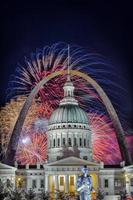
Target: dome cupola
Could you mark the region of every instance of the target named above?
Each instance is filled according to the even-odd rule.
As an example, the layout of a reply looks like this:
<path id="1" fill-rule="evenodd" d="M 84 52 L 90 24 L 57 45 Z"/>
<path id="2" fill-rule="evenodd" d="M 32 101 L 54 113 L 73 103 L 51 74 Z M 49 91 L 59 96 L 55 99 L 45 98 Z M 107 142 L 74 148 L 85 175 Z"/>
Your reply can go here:
<path id="1" fill-rule="evenodd" d="M 60 102 L 59 106 L 52 114 L 49 120 L 49 125 L 55 124 L 66 123 L 77 123 L 88 124 L 88 119 L 87 115 L 85 111 L 79 107 L 78 102 L 75 98 L 74 95 L 74 89 L 75 89 L 70 77 L 70 73 L 68 69 L 67 79 L 66 83 L 65 83 L 63 88 L 64 90 L 64 97 Z"/>
<path id="2" fill-rule="evenodd" d="M 48 125 L 48 146 L 47 144 L 48 152 L 48 162 L 56 161 L 65 157 L 72 156 L 78 157 L 87 160 L 91 161 L 92 160 L 91 139 L 91 132 L 88 121 L 88 117 L 85 111 L 79 107 L 78 102 L 75 98 L 74 95 L 74 90 L 75 88 L 71 80 L 69 66 L 69 62 L 68 64 L 68 70 L 66 83 L 65 83 L 63 88 L 64 90 L 64 96 L 62 100 L 60 102 L 59 106 L 52 114 L 49 120 Z"/>

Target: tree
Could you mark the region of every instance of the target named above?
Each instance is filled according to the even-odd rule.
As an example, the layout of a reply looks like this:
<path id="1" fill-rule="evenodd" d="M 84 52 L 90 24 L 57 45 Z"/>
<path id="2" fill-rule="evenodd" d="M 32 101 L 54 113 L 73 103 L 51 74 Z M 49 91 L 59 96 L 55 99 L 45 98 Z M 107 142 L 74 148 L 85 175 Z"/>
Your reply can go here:
<path id="1" fill-rule="evenodd" d="M 56 196 L 57 197 L 54 199 L 58 200 L 69 200 L 69 196 L 70 197 L 68 193 L 60 192 L 62 191 L 57 191 Z"/>
<path id="2" fill-rule="evenodd" d="M 104 199 L 104 193 L 102 189 L 99 189 L 97 195 L 97 200 L 101 200 Z"/>
<path id="3" fill-rule="evenodd" d="M 2 181 L 1 180 L 0 178 L 0 199 L 3 200 L 6 196 L 6 194 L 4 192 L 4 185 Z"/>
<path id="4" fill-rule="evenodd" d="M 50 194 L 48 192 L 42 191 L 42 193 L 40 195 L 40 200 L 49 200 L 50 198 Z"/>
<path id="5" fill-rule="evenodd" d="M 31 189 L 25 194 L 26 199 L 29 200 L 34 200 L 35 196 L 36 196 L 34 191 Z"/>
<path id="6" fill-rule="evenodd" d="M 24 193 L 20 190 L 19 190 L 15 189 L 17 190 L 12 191 L 9 196 L 9 199 L 12 200 L 23 200 L 24 196 Z"/>

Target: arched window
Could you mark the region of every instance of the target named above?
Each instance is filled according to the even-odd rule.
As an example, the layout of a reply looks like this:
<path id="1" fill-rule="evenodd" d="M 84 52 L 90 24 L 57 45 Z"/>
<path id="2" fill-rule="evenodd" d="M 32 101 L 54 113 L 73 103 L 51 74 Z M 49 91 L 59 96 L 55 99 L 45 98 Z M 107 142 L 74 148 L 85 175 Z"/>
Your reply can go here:
<path id="1" fill-rule="evenodd" d="M 60 156 L 57 156 L 57 160 L 60 160 Z"/>
<path id="2" fill-rule="evenodd" d="M 68 96 L 71 96 L 71 91 L 68 90 Z"/>
<path id="3" fill-rule="evenodd" d="M 68 145 L 71 146 L 72 145 L 71 142 L 71 138 L 68 138 Z"/>
<path id="4" fill-rule="evenodd" d="M 84 139 L 84 147 L 86 147 L 86 139 Z"/>
<path id="5" fill-rule="evenodd" d="M 58 148 L 60 145 L 60 138 L 58 138 Z"/>
<path id="6" fill-rule="evenodd" d="M 77 146 L 77 141 L 75 137 L 74 140 L 74 146 Z"/>
<path id="7" fill-rule="evenodd" d="M 86 156 L 84 156 L 83 159 L 86 160 L 89 158 Z"/>
<path id="8" fill-rule="evenodd" d="M 63 145 L 65 145 L 65 138 L 63 138 Z"/>
<path id="9" fill-rule="evenodd" d="M 82 145 L 82 138 L 80 138 L 79 142 L 80 144 L 80 148 Z"/>
<path id="10" fill-rule="evenodd" d="M 55 138 L 53 141 L 53 145 L 55 148 Z"/>

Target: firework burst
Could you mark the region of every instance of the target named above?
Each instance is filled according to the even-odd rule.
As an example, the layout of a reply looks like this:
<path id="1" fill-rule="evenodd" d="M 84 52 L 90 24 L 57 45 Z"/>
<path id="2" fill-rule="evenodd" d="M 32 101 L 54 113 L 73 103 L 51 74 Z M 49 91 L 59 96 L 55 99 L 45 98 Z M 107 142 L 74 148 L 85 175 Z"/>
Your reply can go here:
<path id="1" fill-rule="evenodd" d="M 27 117 L 28 120 L 26 121 L 22 131 L 17 150 L 16 159 L 20 164 L 25 164 L 27 163 L 34 164 L 37 162 L 44 162 L 47 156 L 46 153 L 47 137 L 46 133 L 47 129 L 47 121 L 52 113 L 54 109 L 50 107 L 47 102 L 43 103 L 43 104 L 38 101 L 34 101 L 33 105 L 34 113 L 32 109 L 29 110 Z M 112 126 L 112 123 L 106 115 L 100 113 L 93 110 L 88 113 L 89 122 L 92 133 L 92 142 L 93 158 L 98 161 L 102 161 L 106 164 L 115 164 L 121 162 L 121 157 L 119 149 L 114 130 Z M 1 126 L 1 137 L 4 132 L 3 139 L 3 148 L 5 151 L 8 144 L 12 128 L 15 123 L 13 116 L 14 112 L 16 112 L 16 119 L 24 102 L 24 99 L 18 98 L 18 103 L 14 102 L 14 103 L 10 103 L 5 107 L 4 111 L 5 115 L 0 115 L 2 117 L 6 119 L 2 119 L 11 123 L 2 123 Z M 132 147 L 132 136 L 127 136 L 127 141 L 131 149 Z M 16 104 L 20 108 L 17 110 Z M 6 109 L 8 112 L 5 112 Z M 10 104 L 11 104 L 11 108 L 10 108 Z M 1 112 L 3 112 L 3 108 L 2 110 Z M 9 114 L 10 109 L 10 115 Z"/>
<path id="2" fill-rule="evenodd" d="M 26 133 L 22 134 L 21 135 L 18 146 L 16 155 L 16 159 L 18 163 L 24 165 L 28 163 L 29 164 L 44 163 L 44 162 L 46 159 L 46 153 L 47 137 L 45 133 L 37 133 L 31 134 L 31 131 L 30 133 Z"/>
<path id="3" fill-rule="evenodd" d="M 8 97 L 16 97 L 16 100 L 11 100 L 11 102 L 1 109 L 0 113 L 1 119 L 1 127 L 0 131 L 2 138 L 6 138 L 6 146 L 8 144 L 14 125 L 27 96 L 36 85 L 45 77 L 53 72 L 67 68 L 68 60 L 68 45 L 63 43 L 53 44 L 51 47 L 47 46 L 33 54 L 32 54 L 30 59 L 25 58 L 25 63 L 17 66 L 16 74 L 10 82 L 8 92 Z M 63 86 L 67 76 L 59 76 L 49 81 L 39 90 L 38 94 L 31 107 L 26 118 L 19 142 L 16 158 L 21 164 L 29 163 L 42 162 L 46 157 L 46 143 L 47 139 L 45 126 L 52 112 L 58 105 L 63 96 Z M 109 119 L 101 100 L 94 89 L 86 81 L 79 77 L 73 75 L 72 80 L 75 87 L 75 96 L 79 102 L 80 106 L 85 109 L 88 114 L 93 135 L 93 156 L 95 160 L 102 161 L 112 164 L 120 161 L 121 159 L 119 148 L 116 139 L 114 130 L 112 127 L 112 123 Z M 119 102 L 119 98 L 118 94 L 120 94 L 122 99 L 126 95 L 126 91 L 120 86 L 119 82 L 123 82 L 121 78 L 115 70 L 112 65 L 107 62 L 104 57 L 98 54 L 87 53 L 81 47 L 75 46 L 71 46 L 70 51 L 70 68 L 74 70 L 79 70 L 89 75 L 97 81 L 103 88 L 108 95 L 112 100 L 119 115 L 124 122 L 124 115 L 121 114 L 121 110 Z M 45 140 L 45 142 L 41 150 L 37 149 L 37 144 Z M 34 158 L 32 159 L 30 151 L 34 152 Z M 117 83 L 113 80 L 117 80 Z M 129 139 L 129 144 L 131 139 Z M 89 111 L 93 110 L 93 112 Z"/>
<path id="4" fill-rule="evenodd" d="M 111 164 L 115 164 L 120 162 L 121 161 L 121 157 L 119 147 L 117 141 L 115 132 L 112 126 L 112 123 L 107 116 L 103 115 L 104 114 L 99 114 L 96 112 L 89 112 L 88 115 L 90 126 L 92 133 L 92 142 L 93 156 L 94 160 L 101 161 L 102 161 L 106 164 L 110 163 Z"/>
<path id="5" fill-rule="evenodd" d="M 38 82 L 48 75 L 56 71 L 66 69 L 68 64 L 68 45 L 65 43 L 56 43 L 51 46 L 47 46 L 42 49 L 36 51 L 36 53 L 32 53 L 30 58 L 25 58 L 24 64 L 19 64 L 16 70 L 16 75 L 12 76 L 12 80 L 10 82 L 8 90 L 8 97 L 20 95 L 28 95 Z M 112 66 L 113 65 L 107 62 L 105 58 L 99 54 L 93 53 L 88 53 L 81 47 L 72 45 L 70 48 L 70 68 L 75 70 L 79 70 L 89 75 L 97 81 L 103 88 L 108 95 L 112 100 L 114 105 L 123 121 L 124 116 L 121 114 L 122 108 L 120 108 L 119 99 L 121 94 L 121 98 L 123 98 L 126 96 L 126 90 L 121 86 L 124 81 L 116 70 L 116 68 Z M 102 110 L 102 112 L 104 108 L 103 104 L 101 107 L 101 102 L 95 90 L 89 85 L 79 77 L 74 77 L 73 80 L 74 84 L 76 87 L 75 95 L 78 99 L 81 104 L 87 107 L 95 107 L 96 110 Z M 60 77 L 57 77 L 50 81 L 44 86 L 39 90 L 38 95 L 41 99 L 42 102 L 49 101 L 50 104 L 55 108 L 58 104 L 63 95 L 62 87 L 65 79 L 65 75 Z"/>

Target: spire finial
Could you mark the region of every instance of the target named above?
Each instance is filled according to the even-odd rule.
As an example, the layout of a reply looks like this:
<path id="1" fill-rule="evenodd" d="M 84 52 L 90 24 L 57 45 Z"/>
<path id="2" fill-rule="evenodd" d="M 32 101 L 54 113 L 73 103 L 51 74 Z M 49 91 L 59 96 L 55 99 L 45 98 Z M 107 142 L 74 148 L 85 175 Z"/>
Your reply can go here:
<path id="1" fill-rule="evenodd" d="M 67 80 L 64 85 L 63 90 L 64 88 L 64 98 L 60 101 L 60 105 L 64 105 L 69 104 L 74 105 L 78 105 L 78 103 L 76 99 L 74 97 L 74 93 L 73 95 L 74 91 L 74 86 L 70 78 L 70 47 L 68 44 L 67 53 L 68 53 L 67 58 Z"/>
<path id="2" fill-rule="evenodd" d="M 70 81 L 70 47 L 68 43 L 68 61 L 67 66 L 68 64 L 67 69 L 67 81 Z"/>

